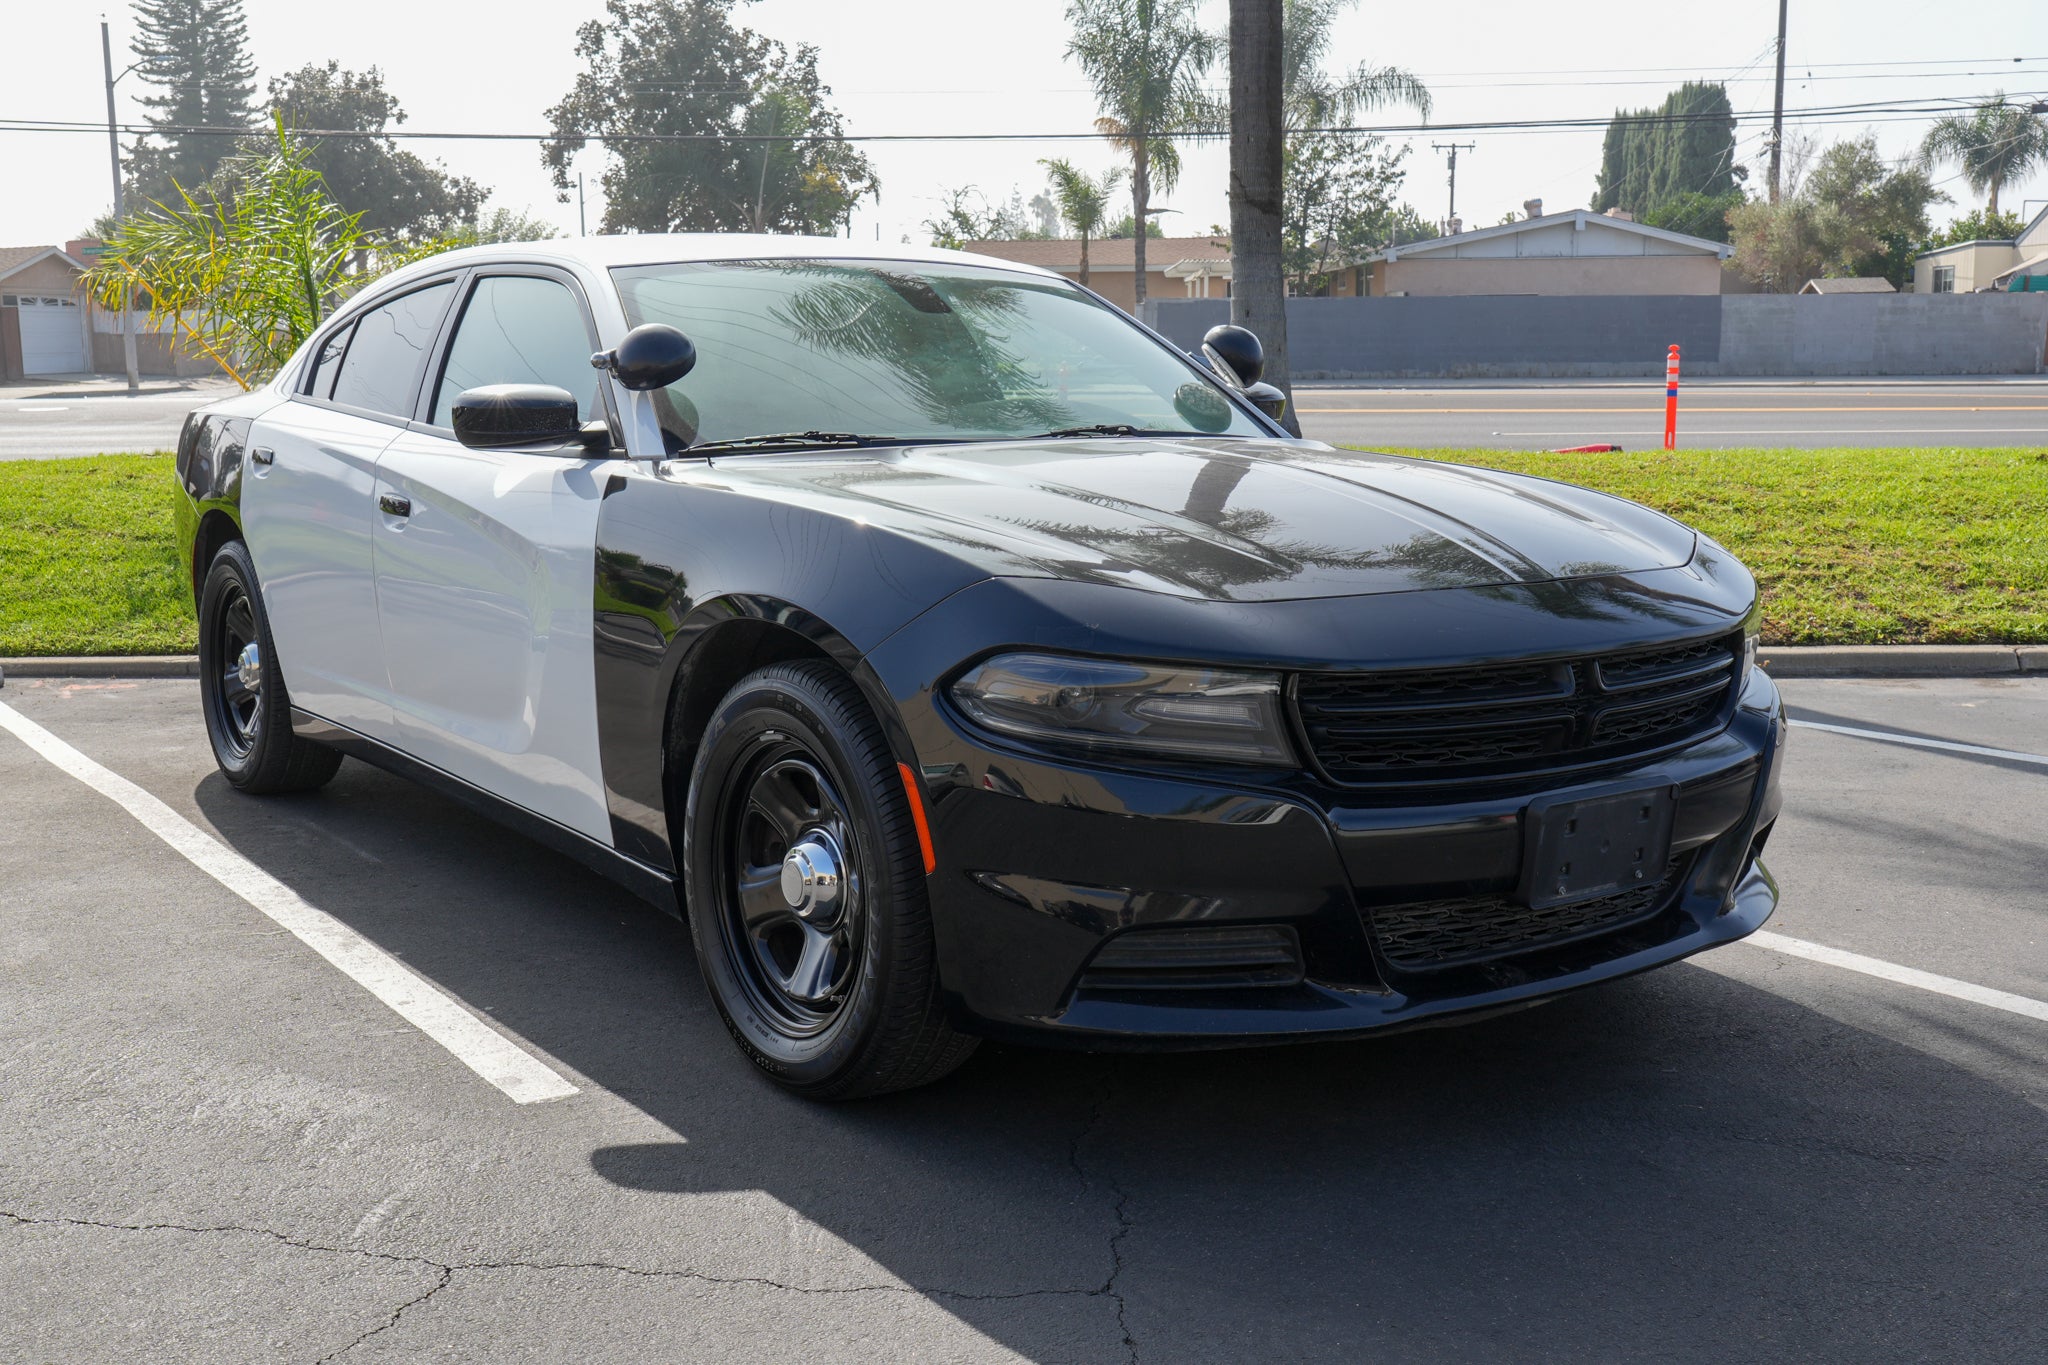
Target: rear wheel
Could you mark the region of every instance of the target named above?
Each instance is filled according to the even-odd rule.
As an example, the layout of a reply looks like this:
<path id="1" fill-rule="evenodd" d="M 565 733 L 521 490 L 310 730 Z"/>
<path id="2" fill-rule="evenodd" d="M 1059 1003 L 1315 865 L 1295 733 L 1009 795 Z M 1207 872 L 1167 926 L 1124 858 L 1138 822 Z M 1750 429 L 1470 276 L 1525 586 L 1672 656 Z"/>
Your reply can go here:
<path id="1" fill-rule="evenodd" d="M 240 791 L 262 794 L 309 790 L 329 781 L 338 769 L 342 755 L 291 733 L 289 700 L 277 662 L 247 546 L 233 540 L 218 550 L 201 589 L 199 608 L 199 657 L 202 706 L 209 738 L 221 773 Z"/>
<path id="2" fill-rule="evenodd" d="M 972 1053 L 976 1041 L 949 1028 L 940 1010 L 922 853 L 893 754 L 858 690 L 841 672 L 822 661 L 775 665 L 744 679 L 722 702 L 703 735 L 687 801 L 684 856 L 691 930 L 704 976 L 728 1029 L 750 1060 L 781 1084 L 813 1098 L 844 1099 L 922 1085 L 952 1071 Z"/>

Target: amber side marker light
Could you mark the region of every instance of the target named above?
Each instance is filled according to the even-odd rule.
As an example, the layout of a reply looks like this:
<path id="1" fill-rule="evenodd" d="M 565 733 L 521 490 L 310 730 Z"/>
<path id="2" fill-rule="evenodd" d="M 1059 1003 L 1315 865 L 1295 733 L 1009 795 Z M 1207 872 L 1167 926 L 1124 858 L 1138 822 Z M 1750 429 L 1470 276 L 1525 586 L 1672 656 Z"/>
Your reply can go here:
<path id="1" fill-rule="evenodd" d="M 898 768 L 912 816 L 922 855 L 924 870 L 928 876 L 935 871 L 936 860 L 925 807 L 917 779 L 909 765 L 899 762 Z"/>

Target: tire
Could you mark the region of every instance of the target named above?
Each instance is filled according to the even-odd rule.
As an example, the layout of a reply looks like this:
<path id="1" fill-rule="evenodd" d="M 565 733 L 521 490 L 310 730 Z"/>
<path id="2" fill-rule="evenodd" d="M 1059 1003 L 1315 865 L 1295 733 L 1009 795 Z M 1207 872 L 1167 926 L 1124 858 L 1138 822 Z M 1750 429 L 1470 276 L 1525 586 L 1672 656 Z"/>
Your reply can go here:
<path id="1" fill-rule="evenodd" d="M 923 1085 L 950 1073 L 970 1056 L 977 1041 L 952 1029 L 942 1016 L 922 853 L 893 752 L 855 684 L 829 663 L 810 661 L 766 667 L 743 680 L 723 699 L 702 735 L 684 815 L 684 865 L 690 928 L 705 981 L 724 1022 L 746 1057 L 780 1085 L 812 1099 L 844 1100 Z"/>
<path id="2" fill-rule="evenodd" d="M 336 774 L 343 755 L 293 734 L 290 723 L 290 701 L 278 663 L 249 552 L 242 541 L 230 541 L 217 552 L 202 586 L 199 604 L 199 659 L 202 709 L 213 752 L 221 772 L 236 789 L 253 795 L 298 792 L 320 787 Z M 241 668 L 242 657 L 250 645 L 255 646 L 254 669 Z"/>

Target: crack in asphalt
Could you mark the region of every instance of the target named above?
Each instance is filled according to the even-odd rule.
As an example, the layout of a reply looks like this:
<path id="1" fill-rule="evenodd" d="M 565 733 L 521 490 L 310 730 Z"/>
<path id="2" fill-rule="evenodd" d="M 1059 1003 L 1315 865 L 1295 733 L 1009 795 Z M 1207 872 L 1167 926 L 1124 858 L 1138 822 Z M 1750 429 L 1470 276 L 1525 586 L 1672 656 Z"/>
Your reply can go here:
<path id="1" fill-rule="evenodd" d="M 237 1235 L 268 1238 L 295 1249 L 313 1253 L 356 1257 L 438 1271 L 434 1285 L 395 1307 L 384 1321 L 314 1362 L 319 1365 L 341 1358 L 372 1337 L 396 1327 L 405 1314 L 442 1291 L 460 1274 L 491 1271 L 596 1272 L 638 1277 L 678 1279 L 726 1287 L 757 1287 L 805 1295 L 895 1294 L 963 1302 L 992 1302 L 1044 1297 L 1114 1297 L 1122 1324 L 1123 1302 L 1112 1288 L 1121 1268 L 1120 1256 L 1108 1282 L 1098 1287 L 1055 1287 L 994 1293 L 983 1293 L 910 1285 L 825 1286 L 793 1284 L 762 1276 L 722 1276 L 694 1270 L 635 1266 L 596 1261 L 545 1262 L 525 1260 L 446 1262 L 423 1256 L 324 1244 L 268 1228 L 236 1224 L 192 1225 L 166 1222 L 134 1224 L 68 1217 L 37 1217 L 0 1209 L 0 1221 L 22 1226 L 59 1226 L 132 1233 L 172 1232 L 199 1235 Z M 1112 1249 L 1129 1226 L 1122 1218 L 1123 1194 L 1118 1190 L 1120 1229 L 1112 1239 Z"/>
<path id="2" fill-rule="evenodd" d="M 1129 1214 L 1130 1197 L 1113 1176 L 1105 1172 L 1101 1180 L 1114 1197 L 1112 1211 L 1117 1225 L 1108 1242 L 1111 1264 L 1110 1272 L 1102 1285 L 1088 1294 L 1093 1297 L 1107 1297 L 1114 1303 L 1117 1323 L 1128 1359 L 1134 1364 L 1138 1359 L 1138 1346 L 1131 1332 L 1127 1316 L 1128 1304 L 1118 1285 L 1125 1268 L 1122 1245 L 1134 1225 Z M 1092 1103 L 1087 1120 L 1069 1144 L 1069 1164 L 1081 1181 L 1084 1194 L 1093 1187 L 1094 1182 L 1082 1160 L 1082 1150 L 1099 1129 L 1114 1089 L 1115 1065 L 1113 1060 L 1105 1072 L 1104 1081 Z"/>

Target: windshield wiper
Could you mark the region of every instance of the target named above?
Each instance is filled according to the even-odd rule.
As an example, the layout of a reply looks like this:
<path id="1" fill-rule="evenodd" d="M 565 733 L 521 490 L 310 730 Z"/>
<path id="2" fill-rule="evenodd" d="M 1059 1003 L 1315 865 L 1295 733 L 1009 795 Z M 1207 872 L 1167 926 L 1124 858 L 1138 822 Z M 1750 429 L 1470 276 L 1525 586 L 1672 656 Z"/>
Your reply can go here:
<path id="1" fill-rule="evenodd" d="M 917 439 L 810 430 L 805 432 L 762 435 L 707 442 L 687 447 L 685 453 L 691 454 L 720 450 L 757 449 L 775 447 L 835 447 L 852 448 L 923 443 L 924 438 Z"/>
<path id="2" fill-rule="evenodd" d="M 1142 428 L 1126 423 L 1109 423 L 1058 429 L 1040 433 L 1039 438 L 1079 437 L 1196 436 L 1206 434 L 1198 431 L 1181 431 Z"/>

